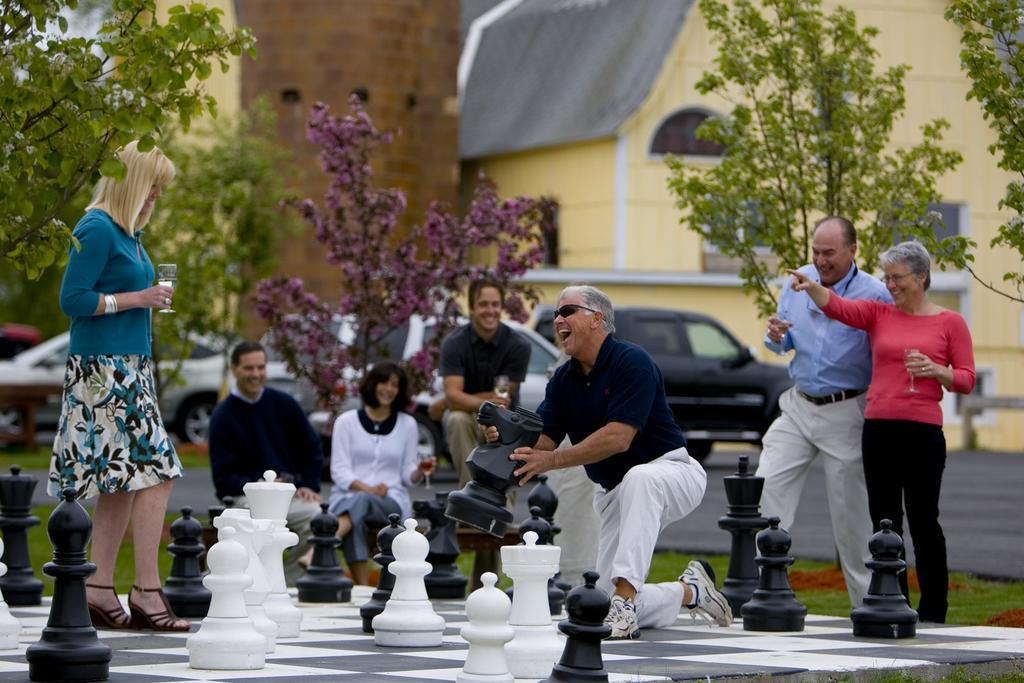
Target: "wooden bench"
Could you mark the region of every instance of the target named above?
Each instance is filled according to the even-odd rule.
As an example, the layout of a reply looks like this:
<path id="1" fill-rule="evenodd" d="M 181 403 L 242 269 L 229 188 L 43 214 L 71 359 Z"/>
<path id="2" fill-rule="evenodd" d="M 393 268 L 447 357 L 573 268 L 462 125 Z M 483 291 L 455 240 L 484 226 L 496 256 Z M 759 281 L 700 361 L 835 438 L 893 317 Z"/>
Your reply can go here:
<path id="1" fill-rule="evenodd" d="M 0 384 L 0 408 L 11 408 L 17 411 L 19 415 L 21 427 L 20 431 L 0 431 L 0 442 L 23 443 L 27 450 L 35 450 L 37 410 L 48 403 L 51 396 L 60 397 L 63 390 L 61 385 L 50 385 L 46 384 L 26 385 Z"/>

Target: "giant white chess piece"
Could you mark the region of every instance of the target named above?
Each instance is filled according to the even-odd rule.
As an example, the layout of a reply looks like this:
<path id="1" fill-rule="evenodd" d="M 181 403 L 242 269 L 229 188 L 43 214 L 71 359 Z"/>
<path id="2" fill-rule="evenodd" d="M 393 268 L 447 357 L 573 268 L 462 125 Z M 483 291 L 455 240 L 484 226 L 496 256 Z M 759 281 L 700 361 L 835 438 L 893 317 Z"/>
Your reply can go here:
<path id="1" fill-rule="evenodd" d="M 275 471 L 267 470 L 262 481 L 248 483 L 243 487 L 253 519 L 264 519 L 273 522 L 266 544 L 257 552 L 267 574 L 269 592 L 263 603 L 266 616 L 278 625 L 277 638 L 299 638 L 302 613 L 293 603 L 288 593 L 283 568 L 283 550 L 295 546 L 300 538 L 286 527 L 287 512 L 296 490 L 292 483 L 277 482 Z"/>
<path id="2" fill-rule="evenodd" d="M 515 632 L 514 638 L 504 646 L 511 674 L 516 678 L 544 678 L 551 674 L 553 665 L 560 659 L 564 645 L 564 639 L 558 632 L 551 618 L 548 601 L 548 579 L 558 571 L 561 548 L 553 545 L 537 545 L 538 535 L 533 531 L 527 531 L 523 536 L 524 544 L 501 547 L 502 569 L 513 581 L 513 597 L 509 623 Z"/>
<path id="3" fill-rule="evenodd" d="M 504 648 L 514 635 L 514 631 L 508 622 L 511 609 L 510 601 L 504 592 L 494 587 L 498 577 L 490 571 L 481 575 L 482 587 L 473 592 L 467 599 L 465 609 L 469 623 L 461 628 L 461 636 L 470 644 L 464 666 L 456 678 L 457 683 L 513 683 Z"/>
<path id="4" fill-rule="evenodd" d="M 278 628 L 276 623 L 268 618 L 263 606 L 264 601 L 270 591 L 264 567 L 258 555 L 271 536 L 273 523 L 269 520 L 253 519 L 249 510 L 230 508 L 221 513 L 214 521 L 214 525 L 222 531 L 226 528 L 232 528 L 236 530 L 235 540 L 244 547 L 249 557 L 249 562 L 245 571 L 253 580 L 250 586 L 243 591 L 247 611 L 257 631 L 266 638 L 266 653 L 274 653 Z"/>
<path id="5" fill-rule="evenodd" d="M 21 628 L 20 622 L 14 617 L 10 613 L 8 606 L 3 597 L 2 593 L 0 593 L 0 650 L 16 649 L 18 646 L 18 639 Z M 5 563 L 0 562 L 0 576 L 7 574 L 7 567 Z M 2 556 L 4 551 L 3 541 L 0 539 L 0 556 Z"/>
<path id="6" fill-rule="evenodd" d="M 212 594 L 208 615 L 204 618 L 198 631 L 186 638 L 190 667 L 200 669 L 233 670 L 262 669 L 265 665 L 266 638 L 256 630 L 248 614 L 243 594 L 244 589 L 254 580 L 245 574 L 250 560 L 247 549 L 236 540 L 236 528 L 226 527 L 219 530 L 220 540 L 207 552 L 207 563 L 211 572 L 203 578 L 203 584 Z"/>
<path id="7" fill-rule="evenodd" d="M 404 521 L 405 531 L 396 536 L 391 548 L 395 559 L 387 568 L 395 577 L 395 585 L 382 613 L 373 618 L 372 625 L 376 644 L 382 646 L 405 647 L 433 647 L 441 645 L 445 623 L 443 618 L 435 613 L 426 593 L 424 578 L 432 567 L 425 559 L 429 550 L 429 543 L 423 535 L 416 531 L 416 520 L 411 518 Z"/>

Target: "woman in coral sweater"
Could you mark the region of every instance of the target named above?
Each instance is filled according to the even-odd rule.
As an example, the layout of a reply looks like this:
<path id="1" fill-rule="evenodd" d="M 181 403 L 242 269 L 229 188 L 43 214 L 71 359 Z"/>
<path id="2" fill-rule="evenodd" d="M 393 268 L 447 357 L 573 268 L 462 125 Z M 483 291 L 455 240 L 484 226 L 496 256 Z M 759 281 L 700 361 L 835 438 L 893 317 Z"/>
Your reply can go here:
<path id="1" fill-rule="evenodd" d="M 930 284 L 930 256 L 918 242 L 902 242 L 883 253 L 880 258 L 885 274 L 883 279 L 895 303 L 844 299 L 797 271 L 787 271 L 794 276 L 793 290 L 806 292 L 827 316 L 868 332 L 872 353 L 872 379 L 868 393 L 862 439 L 862 449 L 871 518 L 877 531 L 883 518 L 893 520 L 893 529 L 901 534 L 904 504 L 914 549 L 921 594 L 918 610 L 921 621 L 944 623 L 947 609 L 948 577 L 945 539 L 939 521 L 938 505 L 946 453 L 940 402 L 944 390 L 970 394 L 976 381 L 971 335 L 963 316 L 932 303 L 926 294 Z M 905 572 L 900 577 L 903 593 L 909 595 Z"/>

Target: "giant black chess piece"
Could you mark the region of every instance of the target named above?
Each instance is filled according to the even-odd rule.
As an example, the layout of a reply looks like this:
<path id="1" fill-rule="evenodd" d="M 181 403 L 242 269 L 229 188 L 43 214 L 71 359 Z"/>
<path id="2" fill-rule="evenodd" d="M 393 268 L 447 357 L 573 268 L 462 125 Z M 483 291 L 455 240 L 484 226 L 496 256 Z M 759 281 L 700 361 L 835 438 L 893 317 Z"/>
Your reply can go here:
<path id="1" fill-rule="evenodd" d="M 723 478 L 729 507 L 727 514 L 719 519 L 718 526 L 732 534 L 731 548 L 727 576 L 724 582 L 722 592 L 729 602 L 734 617 L 740 617 L 740 607 L 749 600 L 758 584 L 759 574 L 755 559 L 756 554 L 755 537 L 758 532 L 768 526 L 768 520 L 761 516 L 759 506 L 765 478 L 749 473 L 749 456 L 740 455 L 737 473 Z"/>
<path id="2" fill-rule="evenodd" d="M 608 675 L 604 669 L 600 642 L 611 634 L 611 627 L 603 623 L 610 607 L 610 599 L 606 593 L 595 585 L 599 575 L 593 571 L 587 571 L 582 574 L 586 583 L 571 590 L 565 601 L 568 618 L 559 622 L 558 629 L 568 637 L 561 658 L 545 681 L 552 682 L 608 681 Z"/>
<path id="3" fill-rule="evenodd" d="M 430 599 L 456 599 L 465 597 L 467 580 L 454 562 L 461 552 L 458 542 L 456 524 L 443 513 L 447 503 L 448 493 L 436 493 L 434 501 L 422 500 L 413 502 L 414 515 L 418 518 L 427 519 L 430 523 L 430 528 L 426 534 L 429 545 L 429 551 L 426 559 L 433 569 L 424 579 L 427 594 Z"/>
<path id="4" fill-rule="evenodd" d="M 498 439 L 478 447 L 469 454 L 466 463 L 473 479 L 461 490 L 452 492 L 448 498 L 448 504 L 445 512 L 448 517 L 500 538 L 504 536 L 507 527 L 512 521 L 512 513 L 506 508 L 506 491 L 517 482 L 513 474 L 518 464 L 508 459 L 517 447 L 536 445 L 544 425 L 539 415 L 518 407 L 514 412 L 485 401 L 479 409 L 477 420 L 481 425 L 497 427 Z"/>
<path id="5" fill-rule="evenodd" d="M 526 502 L 530 508 L 536 507 L 540 508 L 540 514 L 551 526 L 551 544 L 554 544 L 554 539 L 562 530 L 555 523 L 554 517 L 557 510 L 559 501 L 556 492 L 547 484 L 548 476 L 544 474 L 540 474 L 535 478 L 537 482 L 531 490 Z M 553 578 L 553 584 L 565 594 L 573 587 L 568 582 L 563 580 L 559 570 Z"/>
<path id="6" fill-rule="evenodd" d="M 374 617 L 383 612 L 395 584 L 395 576 L 388 570 L 388 566 L 395 560 L 392 550 L 394 539 L 405 530 L 399 523 L 400 515 L 392 512 L 389 516 L 389 525 L 383 528 L 378 532 L 377 539 L 378 552 L 373 559 L 381 568 L 379 573 L 378 584 L 369 601 L 360 606 L 360 614 L 362 621 L 362 629 L 364 633 L 373 633 L 372 622 Z"/>
<path id="7" fill-rule="evenodd" d="M 760 580 L 750 599 L 741 608 L 745 631 L 803 631 L 807 608 L 797 601 L 789 583 L 788 568 L 795 560 L 788 555 L 791 544 L 790 534 L 779 527 L 780 518 L 771 516 L 768 527 L 757 534 L 756 541 L 760 554 L 755 561 L 760 566 Z"/>
<path id="8" fill-rule="evenodd" d="M 67 488 L 62 493 L 63 500 L 55 507 L 48 520 L 47 531 L 54 550 L 53 561 L 44 565 L 43 572 L 54 578 L 54 590 L 47 625 L 42 631 L 40 640 L 27 648 L 26 657 L 29 664 L 29 676 L 32 681 L 58 681 L 72 683 L 108 680 L 111 648 L 98 640 L 96 629 L 92 625 L 87 606 L 85 580 L 95 572 L 97 566 L 86 561 L 86 546 L 91 535 L 92 523 L 87 513 L 75 499 L 75 489 Z"/>
<path id="9" fill-rule="evenodd" d="M 164 587 L 164 593 L 177 616 L 184 618 L 202 618 L 208 614 L 212 593 L 202 584 L 203 574 L 200 564 L 200 558 L 205 552 L 205 545 L 200 541 L 203 529 L 201 523 L 191 516 L 192 508 L 187 506 L 181 509 L 182 517 L 172 523 L 169 530 L 172 541 L 167 545 L 167 550 L 173 557 L 172 565 Z"/>
<path id="10" fill-rule="evenodd" d="M 881 530 L 870 538 L 869 547 L 872 557 L 865 565 L 873 571 L 869 587 L 862 606 L 852 610 L 853 636 L 880 638 L 910 638 L 915 636 L 918 614 L 909 606 L 899 584 L 899 573 L 906 570 L 906 563 L 900 557 L 904 545 L 900 536 L 891 530 L 892 521 L 884 518 L 880 524 Z"/>
<path id="11" fill-rule="evenodd" d="M 0 578 L 0 589 L 10 606 L 40 605 L 44 585 L 34 574 L 29 557 L 27 533 L 28 529 L 39 524 L 40 520 L 31 514 L 31 499 L 37 483 L 35 477 L 20 474 L 21 467 L 13 464 L 10 469 L 11 475 L 0 475 L 0 529 L 5 543 L 1 561 L 8 566 L 8 573 Z"/>
<path id="12" fill-rule="evenodd" d="M 344 575 L 337 556 L 337 549 L 342 540 L 337 538 L 338 520 L 334 515 L 328 512 L 328 503 L 321 503 L 321 513 L 313 518 L 310 523 L 312 534 L 309 542 L 314 548 L 312 559 L 306 573 L 296 581 L 299 602 L 334 603 L 350 601 L 353 582 Z"/>

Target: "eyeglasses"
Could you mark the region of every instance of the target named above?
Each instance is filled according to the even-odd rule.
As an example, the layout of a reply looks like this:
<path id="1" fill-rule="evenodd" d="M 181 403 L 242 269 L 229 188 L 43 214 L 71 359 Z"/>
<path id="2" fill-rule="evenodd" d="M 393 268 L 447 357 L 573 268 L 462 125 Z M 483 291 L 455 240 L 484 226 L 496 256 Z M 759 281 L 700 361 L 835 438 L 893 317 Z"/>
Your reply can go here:
<path id="1" fill-rule="evenodd" d="M 903 279 L 912 275 L 913 275 L 912 271 L 907 273 L 891 275 L 885 275 L 881 277 L 882 283 L 889 284 L 890 282 L 897 283 Z"/>
<path id="2" fill-rule="evenodd" d="M 597 313 L 601 311 L 581 305 L 575 304 L 566 304 L 554 310 L 554 316 L 555 318 L 559 317 L 568 318 L 580 310 L 588 311 L 593 313 Z"/>

